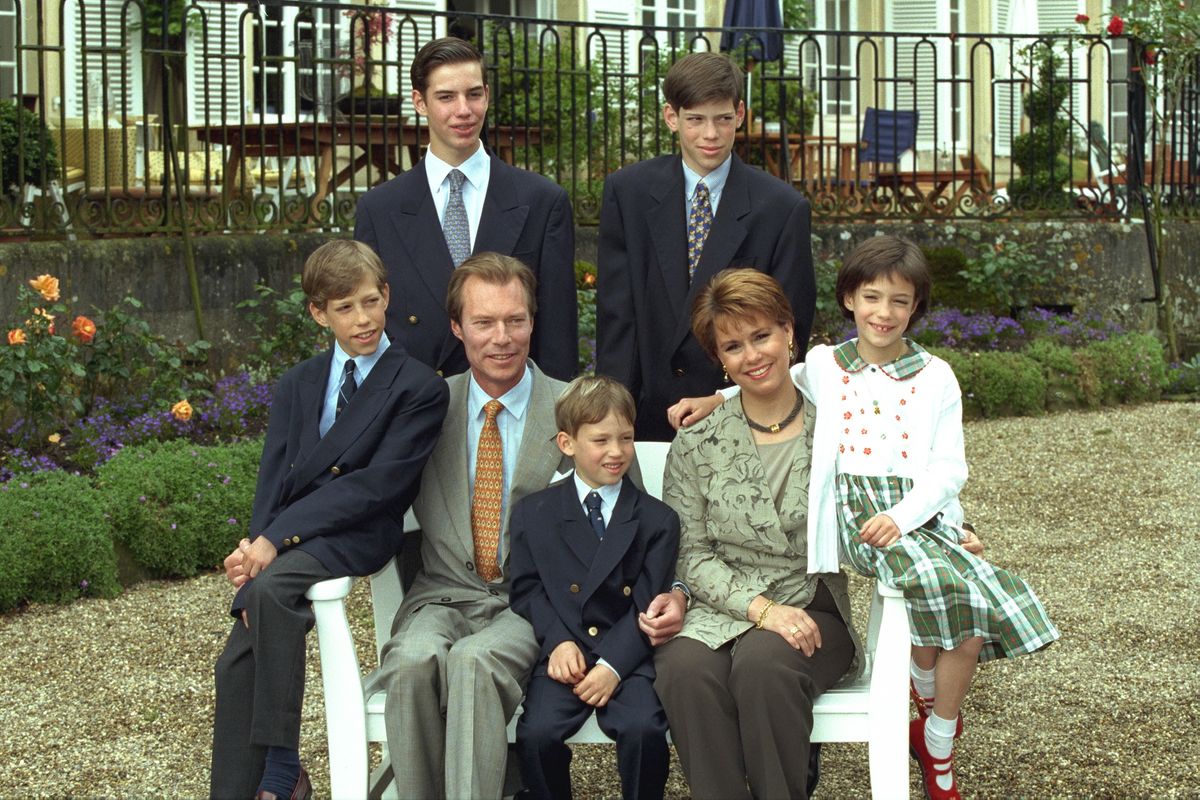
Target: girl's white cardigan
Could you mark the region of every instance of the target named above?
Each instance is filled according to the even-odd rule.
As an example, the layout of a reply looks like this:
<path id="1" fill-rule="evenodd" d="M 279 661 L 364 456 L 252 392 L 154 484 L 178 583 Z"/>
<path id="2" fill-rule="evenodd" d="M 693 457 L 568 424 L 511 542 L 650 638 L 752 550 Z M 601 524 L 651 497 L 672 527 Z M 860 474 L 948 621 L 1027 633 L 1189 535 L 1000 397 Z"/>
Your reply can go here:
<path id="1" fill-rule="evenodd" d="M 955 526 L 961 524 L 963 513 L 957 497 L 968 476 L 963 442 L 961 393 L 953 371 L 945 361 L 931 355 L 929 364 L 918 373 L 904 380 L 906 385 L 915 386 L 925 402 L 913 403 L 909 412 L 910 456 L 903 464 L 893 464 L 896 475 L 913 479 L 913 485 L 902 501 L 886 512 L 905 535 L 941 512 L 944 521 Z M 843 371 L 834 358 L 831 346 L 819 345 L 806 354 L 806 360 L 791 367 L 794 383 L 817 408 L 809 493 L 808 536 L 808 571 L 812 573 L 838 571 L 838 503 L 835 479 L 841 421 L 822 409 L 836 409 L 836 393 L 841 391 Z"/>

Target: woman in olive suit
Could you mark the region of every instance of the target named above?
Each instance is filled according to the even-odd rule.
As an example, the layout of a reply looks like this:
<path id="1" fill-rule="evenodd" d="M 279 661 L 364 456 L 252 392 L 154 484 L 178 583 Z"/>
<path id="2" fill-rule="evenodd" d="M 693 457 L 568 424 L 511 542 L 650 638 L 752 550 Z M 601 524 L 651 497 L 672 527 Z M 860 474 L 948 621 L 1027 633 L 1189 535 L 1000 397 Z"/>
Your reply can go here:
<path id="1" fill-rule="evenodd" d="M 692 332 L 742 392 L 699 423 L 680 431 L 670 448 L 663 497 L 679 514 L 682 529 L 676 577 L 690 587 L 693 603 L 680 634 L 656 651 L 656 689 L 663 702 L 685 775 L 695 798 L 806 798 L 813 703 L 819 695 L 861 665 L 861 645 L 851 629 L 846 577 L 843 573 L 808 574 L 806 556 L 806 526 L 814 409 L 797 390 L 788 373 L 796 351 L 789 303 L 775 279 L 753 269 L 729 269 L 719 273 L 697 297 L 692 310 Z"/>

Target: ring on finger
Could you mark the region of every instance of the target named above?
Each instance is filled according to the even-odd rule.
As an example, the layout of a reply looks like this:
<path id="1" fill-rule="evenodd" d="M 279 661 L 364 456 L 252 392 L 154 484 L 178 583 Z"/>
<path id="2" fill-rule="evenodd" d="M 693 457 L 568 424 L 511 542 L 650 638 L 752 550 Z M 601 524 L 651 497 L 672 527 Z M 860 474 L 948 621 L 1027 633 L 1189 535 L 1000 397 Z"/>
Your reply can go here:
<path id="1" fill-rule="evenodd" d="M 789 632 L 793 635 L 797 634 L 800 630 L 799 626 L 792 626 L 789 630 Z"/>

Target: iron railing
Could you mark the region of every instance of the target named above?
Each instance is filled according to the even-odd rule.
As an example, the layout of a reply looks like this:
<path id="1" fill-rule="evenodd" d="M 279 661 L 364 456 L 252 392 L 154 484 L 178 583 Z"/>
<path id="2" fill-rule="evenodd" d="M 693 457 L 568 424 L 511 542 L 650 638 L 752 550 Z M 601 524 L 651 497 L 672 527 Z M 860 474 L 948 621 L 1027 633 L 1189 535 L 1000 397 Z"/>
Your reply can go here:
<path id="1" fill-rule="evenodd" d="M 676 145 L 662 118 L 661 81 L 671 63 L 687 51 L 715 49 L 720 29 L 622 26 L 282 0 L 268 5 L 218 0 L 75 0 L 6 0 L 15 5 L 12 58 L 0 51 L 0 88 L 14 95 L 14 104 L 0 105 L 0 237 L 352 228 L 356 197 L 417 160 L 429 133 L 408 102 L 408 63 L 422 43 L 449 32 L 475 39 L 487 58 L 491 106 L 484 134 L 487 144 L 508 161 L 546 175 L 568 189 L 580 221 L 596 218 L 603 178 L 626 163 L 670 152 Z M 741 158 L 770 170 L 810 197 L 816 214 L 827 219 L 1061 217 L 1126 218 L 1139 209 L 1141 179 L 1166 211 L 1190 215 L 1196 211 L 1200 142 L 1196 71 L 1177 88 L 1160 85 L 1136 41 L 1078 34 L 1036 36 L 781 30 L 782 56 L 747 70 L 748 117 L 734 144 Z M 732 54 L 739 64 L 752 65 L 741 49 Z M 902 118 L 898 127 L 878 123 L 886 117 Z M 17 98 L 33 110 L 16 114 Z"/>

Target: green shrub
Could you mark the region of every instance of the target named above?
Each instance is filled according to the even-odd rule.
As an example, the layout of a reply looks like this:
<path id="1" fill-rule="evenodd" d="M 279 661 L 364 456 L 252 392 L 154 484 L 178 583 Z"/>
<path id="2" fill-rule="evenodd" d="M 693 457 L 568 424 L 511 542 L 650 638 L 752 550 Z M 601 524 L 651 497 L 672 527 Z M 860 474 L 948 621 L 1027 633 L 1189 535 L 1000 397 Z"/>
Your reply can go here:
<path id="1" fill-rule="evenodd" d="M 216 566 L 248 531 L 262 442 L 257 440 L 214 446 L 198 446 L 181 440 L 126 447 L 98 470 L 98 480 L 112 524 L 114 538 L 149 575 L 157 577 L 192 576 L 201 569 Z"/>
<path id="2" fill-rule="evenodd" d="M 0 104 L 0 196 L 12 185 L 19 187 L 26 183 L 41 184 L 58 178 L 59 164 L 55 138 L 42 123 L 38 115 L 8 100 L 2 100 Z"/>
<path id="3" fill-rule="evenodd" d="M 1168 384 L 1166 392 L 1174 396 L 1200 396 L 1200 355 L 1196 355 L 1189 361 L 1173 364 L 1168 367 Z"/>
<path id="4" fill-rule="evenodd" d="M 923 252 L 929 265 L 933 288 L 930 304 L 940 307 L 955 308 L 965 311 L 990 310 L 992 306 L 990 293 L 981 293 L 973 289 L 963 274 L 971 269 L 971 264 L 965 253 L 957 247 L 945 247 L 923 248 Z"/>
<path id="5" fill-rule="evenodd" d="M 109 522 L 105 519 L 100 496 L 83 477 L 54 471 L 16 477 L 0 486 L 0 611 L 6 611 L 24 602 L 66 602 L 80 596 L 116 597 L 120 590 Z"/>
<path id="6" fill-rule="evenodd" d="M 1035 339 L 1023 353 L 1040 365 L 1046 380 L 1046 409 L 1059 410 L 1081 407 L 1097 407 L 1100 401 L 1099 386 L 1093 361 L 1089 358 L 1079 358 L 1077 352 L 1067 347 L 1045 339 Z"/>
<path id="7" fill-rule="evenodd" d="M 1046 382 L 1039 364 L 1023 354 L 1003 352 L 988 352 L 967 354 L 941 348 L 930 350 L 948 362 L 956 374 L 962 392 L 965 416 L 994 418 L 1002 416 L 1039 414 L 1045 409 Z"/>
<path id="8" fill-rule="evenodd" d="M 1095 367 L 1102 403 L 1138 402 L 1158 400 L 1167 384 L 1166 364 L 1161 343 L 1151 334 L 1129 333 L 1105 341 L 1090 343 L 1082 352 Z"/>
<path id="9" fill-rule="evenodd" d="M 814 263 L 814 272 L 816 283 L 816 296 L 815 311 L 811 334 L 811 344 L 822 343 L 833 343 L 842 341 L 841 334 L 848 324 L 847 320 L 842 316 L 841 308 L 836 299 L 836 278 L 839 262 L 834 258 L 815 258 Z"/>

